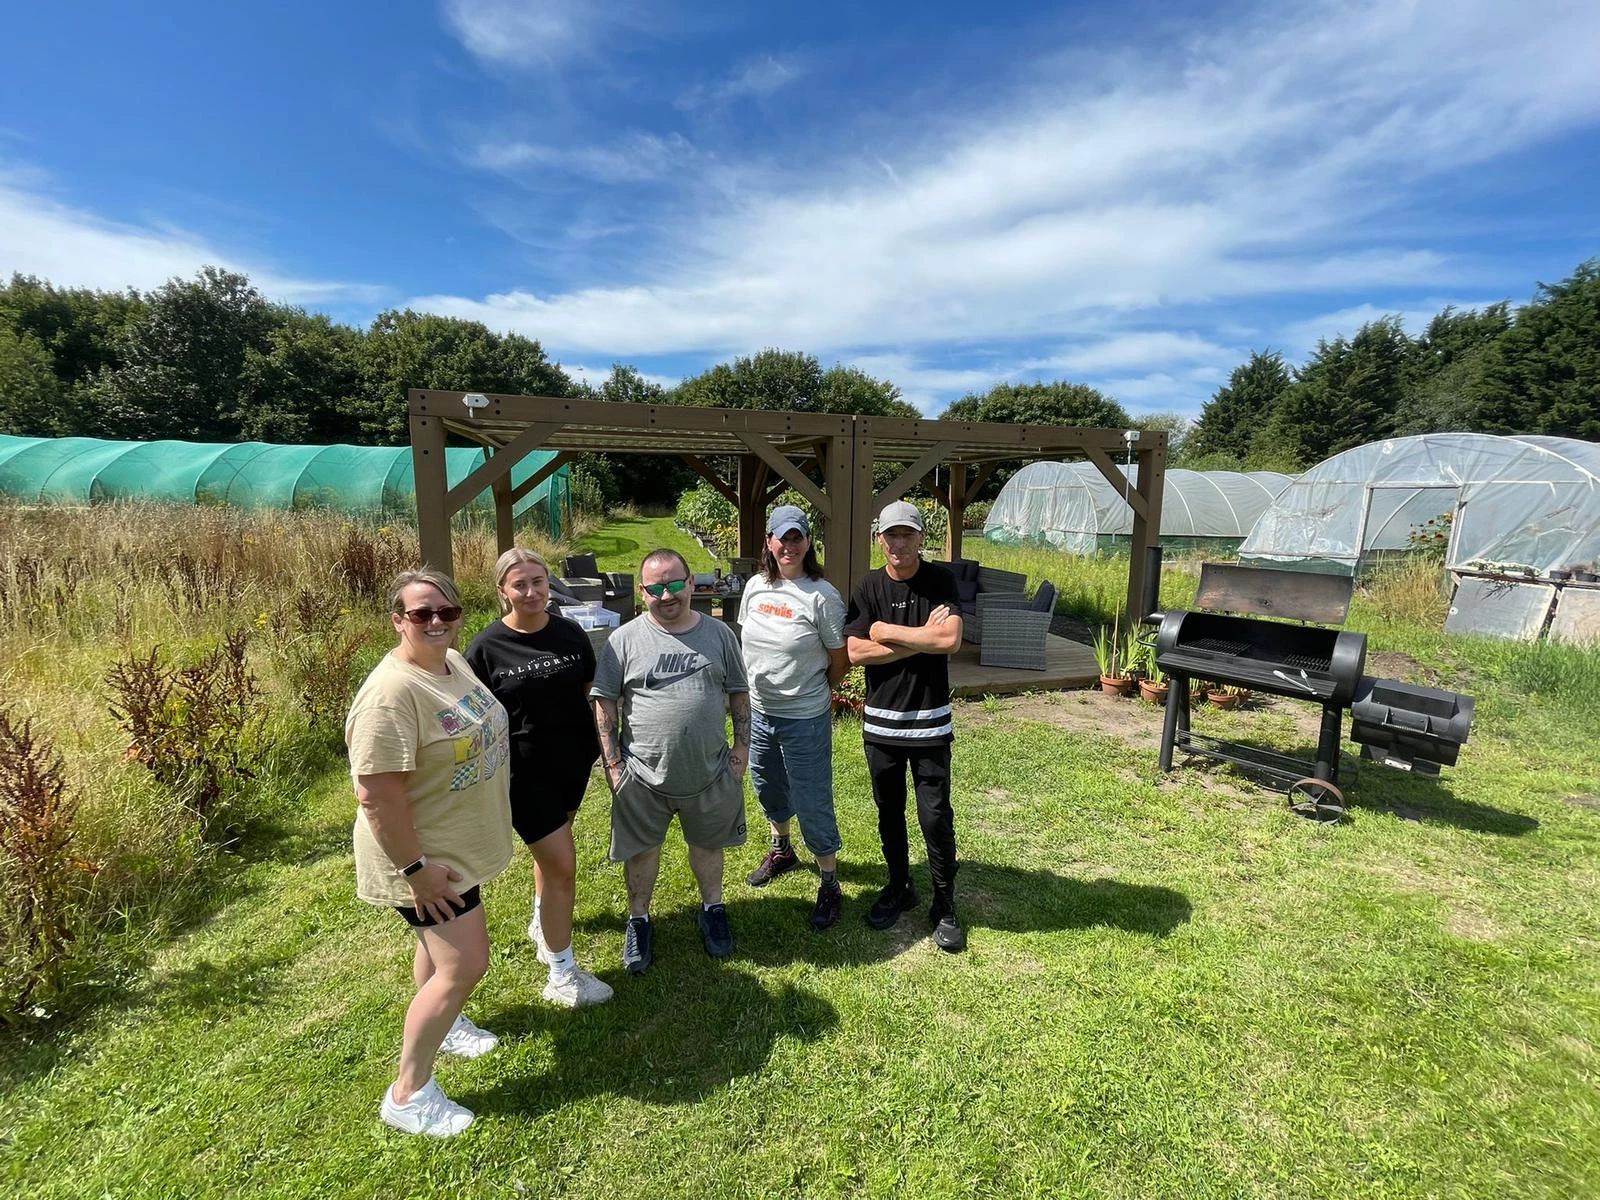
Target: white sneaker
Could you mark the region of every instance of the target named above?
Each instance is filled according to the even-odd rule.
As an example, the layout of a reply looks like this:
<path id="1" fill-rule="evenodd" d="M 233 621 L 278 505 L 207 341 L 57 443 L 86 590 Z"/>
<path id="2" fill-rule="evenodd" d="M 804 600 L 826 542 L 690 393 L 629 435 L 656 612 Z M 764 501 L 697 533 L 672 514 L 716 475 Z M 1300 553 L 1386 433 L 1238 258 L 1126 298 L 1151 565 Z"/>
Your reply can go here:
<path id="1" fill-rule="evenodd" d="M 387 1124 L 403 1132 L 434 1137 L 448 1137 L 462 1132 L 472 1124 L 475 1116 L 470 1110 L 450 1100 L 441 1090 L 431 1076 L 427 1083 L 415 1092 L 405 1105 L 394 1101 L 392 1085 L 387 1089 L 380 1108 L 380 1117 Z"/>
<path id="2" fill-rule="evenodd" d="M 527 929 L 528 938 L 536 944 L 536 956 L 539 963 L 549 966 L 552 957 L 548 947 L 544 940 L 540 921 L 537 912 L 530 922 Z"/>
<path id="3" fill-rule="evenodd" d="M 494 1049 L 498 1043 L 498 1036 L 477 1026 L 462 1013 L 458 1016 L 440 1046 L 440 1053 L 468 1059 L 476 1058 Z"/>
<path id="4" fill-rule="evenodd" d="M 611 987 L 591 973 L 580 968 L 575 968 L 570 972 L 559 975 L 553 973 L 543 991 L 543 996 L 547 1001 L 570 1008 L 601 1004 L 610 999 L 614 993 Z"/>

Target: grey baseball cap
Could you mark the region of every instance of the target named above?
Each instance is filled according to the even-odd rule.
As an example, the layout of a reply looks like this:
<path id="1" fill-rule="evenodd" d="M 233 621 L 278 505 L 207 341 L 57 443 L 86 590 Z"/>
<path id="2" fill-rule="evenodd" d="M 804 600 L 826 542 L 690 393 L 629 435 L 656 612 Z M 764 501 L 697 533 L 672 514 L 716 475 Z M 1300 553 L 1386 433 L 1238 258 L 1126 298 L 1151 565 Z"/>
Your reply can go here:
<path id="1" fill-rule="evenodd" d="M 774 509 L 768 520 L 767 527 L 768 533 L 781 538 L 790 531 L 798 531 L 808 537 L 810 536 L 809 522 L 803 510 L 795 505 L 783 505 Z"/>
<path id="2" fill-rule="evenodd" d="M 877 520 L 877 530 L 881 532 L 897 527 L 910 527 L 919 532 L 925 531 L 920 512 L 914 504 L 901 500 L 886 505 L 880 513 Z"/>

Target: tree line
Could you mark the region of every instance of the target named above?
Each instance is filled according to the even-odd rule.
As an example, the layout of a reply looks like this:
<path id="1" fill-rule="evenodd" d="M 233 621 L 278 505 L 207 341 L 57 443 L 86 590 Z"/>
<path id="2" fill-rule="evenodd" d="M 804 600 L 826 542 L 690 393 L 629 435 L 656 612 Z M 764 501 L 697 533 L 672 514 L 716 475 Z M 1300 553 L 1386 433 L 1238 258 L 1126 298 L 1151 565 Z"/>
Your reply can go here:
<path id="1" fill-rule="evenodd" d="M 1383 438 L 1444 431 L 1547 435 L 1600 441 L 1600 259 L 1592 259 L 1559 284 L 1538 284 L 1534 301 L 1513 311 L 1504 301 L 1478 310 L 1444 309 L 1413 339 L 1395 315 L 1368 322 L 1351 338 L 1323 339 L 1305 364 L 1292 369 L 1276 351 L 1256 351 L 1209 400 L 1183 441 L 1177 464 L 1205 469 L 1242 467 L 1299 471 L 1342 451 Z"/>
<path id="2" fill-rule="evenodd" d="M 266 299 L 244 275 L 209 267 L 146 293 L 64 288 L 19 274 L 0 287 L 0 433 L 49 436 L 392 445 L 408 441 L 407 388 L 414 387 L 585 397 L 611 401 L 920 417 L 893 382 L 801 352 L 767 349 L 665 387 L 620 363 L 599 385 L 574 379 L 549 359 L 536 339 L 494 332 L 479 322 L 402 310 L 385 311 L 363 330 Z M 1414 339 L 1394 316 L 1367 323 L 1353 338 L 1325 339 L 1299 368 L 1271 350 L 1255 352 L 1210 399 L 1193 425 L 1172 413 L 1136 415 L 1092 386 L 1064 381 L 999 385 L 952 402 L 941 419 L 1159 429 L 1171 434 L 1174 466 L 1300 470 L 1338 451 L 1384 436 L 1440 430 L 1541 433 L 1600 440 L 1600 263 L 1597 258 L 1514 312 L 1504 303 L 1467 311 L 1446 308 Z M 696 477 L 670 459 L 587 456 L 581 469 L 609 500 L 673 501 Z"/>

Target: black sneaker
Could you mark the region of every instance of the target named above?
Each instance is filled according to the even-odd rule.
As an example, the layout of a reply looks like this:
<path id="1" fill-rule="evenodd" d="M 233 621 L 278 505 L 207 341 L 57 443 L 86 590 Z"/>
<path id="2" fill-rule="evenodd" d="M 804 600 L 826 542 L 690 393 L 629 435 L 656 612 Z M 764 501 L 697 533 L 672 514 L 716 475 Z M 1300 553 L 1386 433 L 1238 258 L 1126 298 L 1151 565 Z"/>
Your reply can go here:
<path id="1" fill-rule="evenodd" d="M 913 885 L 909 883 L 899 886 L 891 885 L 883 889 L 865 916 L 866 923 L 874 929 L 885 930 L 892 927 L 902 913 L 918 906 L 919 899 Z"/>
<path id="2" fill-rule="evenodd" d="M 810 924 L 814 930 L 824 930 L 835 924 L 841 915 L 842 905 L 842 888 L 835 882 L 833 885 L 823 884 L 819 889 L 815 906 L 810 917 Z"/>
<path id="3" fill-rule="evenodd" d="M 948 952 L 955 953 L 965 950 L 967 943 L 965 932 L 954 914 L 950 913 L 937 920 L 932 936 L 935 945 Z"/>
<path id="4" fill-rule="evenodd" d="M 630 917 L 626 924 L 622 957 L 624 967 L 633 975 L 641 975 L 647 971 L 653 960 L 653 924 L 649 917 Z"/>
<path id="5" fill-rule="evenodd" d="M 763 887 L 779 876 L 799 868 L 801 864 L 795 851 L 791 847 L 784 849 L 771 848 L 756 869 L 747 876 L 747 883 L 753 887 Z"/>
<path id="6" fill-rule="evenodd" d="M 727 918 L 724 904 L 717 904 L 708 908 L 702 907 L 697 919 L 706 953 L 713 958 L 726 958 L 734 955 L 735 943 Z"/>

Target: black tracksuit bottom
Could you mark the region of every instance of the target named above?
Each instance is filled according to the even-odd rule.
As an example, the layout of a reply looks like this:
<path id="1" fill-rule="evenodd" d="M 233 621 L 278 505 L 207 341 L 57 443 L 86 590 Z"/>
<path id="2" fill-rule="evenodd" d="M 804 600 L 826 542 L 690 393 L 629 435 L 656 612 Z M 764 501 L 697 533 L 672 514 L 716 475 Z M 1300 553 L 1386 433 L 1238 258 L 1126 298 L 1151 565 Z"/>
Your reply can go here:
<path id="1" fill-rule="evenodd" d="M 909 848 L 906 809 L 906 773 L 909 766 L 914 786 L 918 819 L 925 843 L 933 891 L 934 910 L 939 916 L 954 912 L 954 884 L 957 868 L 953 813 L 950 798 L 951 746 L 911 748 L 865 742 L 865 754 L 878 813 L 878 827 L 891 887 L 904 885 L 910 882 Z"/>

